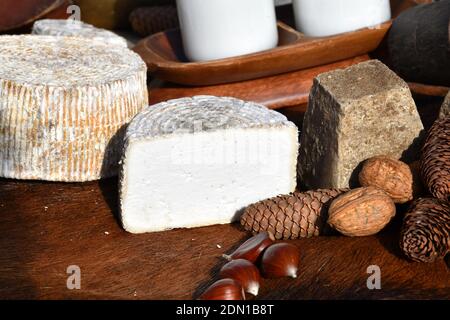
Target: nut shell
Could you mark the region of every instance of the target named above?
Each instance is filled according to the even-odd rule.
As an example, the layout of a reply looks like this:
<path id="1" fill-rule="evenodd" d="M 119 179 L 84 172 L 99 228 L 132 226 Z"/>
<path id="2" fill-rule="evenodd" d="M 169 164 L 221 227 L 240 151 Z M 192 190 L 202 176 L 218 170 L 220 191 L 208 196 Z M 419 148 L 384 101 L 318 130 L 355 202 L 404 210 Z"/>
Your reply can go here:
<path id="1" fill-rule="evenodd" d="M 274 240 L 274 236 L 269 232 L 264 231 L 252 237 L 247 240 L 236 249 L 232 254 L 228 255 L 223 255 L 223 257 L 229 261 L 239 259 L 244 259 L 249 261 L 255 263 L 262 253 L 266 248 L 273 244 Z"/>
<path id="2" fill-rule="evenodd" d="M 352 190 L 334 200 L 330 205 L 328 223 L 342 234 L 349 236 L 366 236 L 376 234 L 387 225 L 396 212 L 396 208 L 392 199 L 383 191 L 374 187 L 364 187 Z"/>
<path id="3" fill-rule="evenodd" d="M 296 278 L 298 270 L 300 259 L 300 253 L 298 248 L 292 244 L 286 243 L 276 243 L 266 249 L 263 254 L 261 262 L 261 272 L 265 278 L 274 278 L 289 277 Z"/>
<path id="4" fill-rule="evenodd" d="M 217 281 L 207 288 L 203 294 L 199 298 L 199 300 L 245 300 L 245 294 L 243 288 L 240 283 L 233 279 L 228 278 L 222 279 Z"/>
<path id="5" fill-rule="evenodd" d="M 219 273 L 221 278 L 230 278 L 235 280 L 240 283 L 245 291 L 257 297 L 260 286 L 260 274 L 258 268 L 251 262 L 247 260 L 243 259 L 237 259 L 229 262 L 222 267 Z"/>
<path id="6" fill-rule="evenodd" d="M 413 176 L 410 168 L 407 164 L 388 156 L 377 156 L 369 159 L 364 162 L 362 169 L 359 175 L 359 179 L 361 186 L 366 187 L 371 186 L 379 188 L 392 198 L 395 203 L 404 203 L 413 199 Z"/>

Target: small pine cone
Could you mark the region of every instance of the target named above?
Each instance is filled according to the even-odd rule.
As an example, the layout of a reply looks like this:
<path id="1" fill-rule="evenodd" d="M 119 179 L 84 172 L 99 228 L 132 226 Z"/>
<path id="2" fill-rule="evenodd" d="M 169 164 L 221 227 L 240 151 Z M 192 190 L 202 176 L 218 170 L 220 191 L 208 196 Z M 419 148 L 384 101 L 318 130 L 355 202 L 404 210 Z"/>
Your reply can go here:
<path id="1" fill-rule="evenodd" d="M 412 260 L 423 262 L 432 262 L 438 258 L 443 258 L 450 250 L 450 205 L 448 202 L 433 198 L 420 198 L 413 203 L 404 218 L 400 240 L 400 246 L 405 255 Z"/>
<path id="2" fill-rule="evenodd" d="M 179 27 L 179 23 L 178 19 L 177 10 L 175 6 L 171 5 L 165 5 L 163 6 L 141 7 L 134 10 L 130 15 L 130 22 L 133 30 L 142 36 L 147 36 L 159 32 Z"/>
<path id="3" fill-rule="evenodd" d="M 450 200 L 450 117 L 445 117 L 447 118 L 437 120 L 430 130 L 422 151 L 421 166 L 421 172 L 424 183 L 434 197 L 444 200 Z"/>
<path id="4" fill-rule="evenodd" d="M 308 191 L 303 193 L 295 192 L 290 195 L 283 195 L 255 203 L 246 208 L 241 218 L 241 224 L 247 230 L 256 233 L 264 231 L 272 232 L 276 239 L 293 239 L 316 236 L 324 233 L 327 225 L 328 211 L 328 207 L 332 200 L 338 196 L 348 191 L 348 189 L 320 189 L 315 191 Z"/>

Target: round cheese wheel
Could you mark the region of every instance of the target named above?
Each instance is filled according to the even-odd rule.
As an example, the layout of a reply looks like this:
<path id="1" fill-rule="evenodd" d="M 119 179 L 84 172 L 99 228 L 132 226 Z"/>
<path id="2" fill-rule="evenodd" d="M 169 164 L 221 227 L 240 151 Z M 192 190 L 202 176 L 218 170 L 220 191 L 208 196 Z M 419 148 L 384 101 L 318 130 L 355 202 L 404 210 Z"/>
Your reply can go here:
<path id="1" fill-rule="evenodd" d="M 0 177 L 23 179 L 36 179 L 56 181 L 86 181 L 116 175 L 120 151 L 121 137 L 125 127 L 132 117 L 148 104 L 148 96 L 146 86 L 146 66 L 140 57 L 128 49 L 118 46 L 108 46 L 101 42 L 77 37 L 61 37 L 30 35 L 20 36 L 0 36 Z"/>

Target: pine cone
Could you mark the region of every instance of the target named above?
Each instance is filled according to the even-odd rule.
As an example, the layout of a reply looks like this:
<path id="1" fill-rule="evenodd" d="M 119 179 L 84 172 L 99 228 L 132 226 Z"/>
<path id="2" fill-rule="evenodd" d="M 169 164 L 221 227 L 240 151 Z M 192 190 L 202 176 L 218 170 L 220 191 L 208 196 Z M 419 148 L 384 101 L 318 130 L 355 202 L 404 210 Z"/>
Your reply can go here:
<path id="1" fill-rule="evenodd" d="M 435 122 L 430 130 L 422 151 L 421 166 L 421 171 L 424 182 L 433 196 L 439 199 L 450 201 L 450 117 L 446 117 Z"/>
<path id="2" fill-rule="evenodd" d="M 179 24 L 176 7 L 171 5 L 166 5 L 162 6 L 141 7 L 134 10 L 130 15 L 130 22 L 132 26 L 133 30 L 142 36 L 147 36 L 159 32 L 179 27 Z"/>
<path id="3" fill-rule="evenodd" d="M 348 189 L 321 189 L 314 191 L 308 191 L 303 193 L 295 192 L 290 195 L 283 195 L 258 202 L 247 207 L 241 218 L 241 224 L 247 230 L 256 233 L 263 231 L 268 231 L 275 235 L 275 239 L 293 239 L 316 236 L 322 234 L 326 231 L 328 214 L 327 215 L 328 207 L 332 200 L 343 193 L 348 191 Z"/>
<path id="4" fill-rule="evenodd" d="M 405 255 L 412 260 L 424 262 L 432 262 L 438 258 L 443 258 L 450 250 L 450 205 L 448 202 L 432 198 L 420 198 L 413 203 L 405 216 L 403 223 L 400 241 L 400 246 Z"/>

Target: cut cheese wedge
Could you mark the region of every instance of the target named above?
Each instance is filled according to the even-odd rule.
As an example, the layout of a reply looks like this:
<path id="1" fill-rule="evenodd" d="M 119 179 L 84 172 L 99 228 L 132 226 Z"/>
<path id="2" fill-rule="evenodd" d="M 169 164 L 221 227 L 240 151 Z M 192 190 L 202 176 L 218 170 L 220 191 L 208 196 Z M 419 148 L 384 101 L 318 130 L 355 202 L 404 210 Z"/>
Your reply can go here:
<path id="1" fill-rule="evenodd" d="M 116 175 L 119 161 L 125 125 L 141 110 L 148 105 L 148 95 L 146 85 L 146 65 L 139 56 L 126 48 L 118 46 L 109 46 L 100 42 L 84 38 L 25 35 L 21 36 L 0 36 L 0 177 L 74 182 L 93 180 Z"/>
<path id="2" fill-rule="evenodd" d="M 239 218 L 241 211 L 249 204 L 274 196 L 293 192 L 296 186 L 296 169 L 298 146 L 298 131 L 296 126 L 279 113 L 257 104 L 226 97 L 196 96 L 197 97 L 172 100 L 148 107 L 133 119 L 126 131 L 124 151 L 120 180 L 120 209 L 123 226 L 128 231 L 134 233 L 152 232 L 176 228 L 187 228 L 232 222 Z"/>

